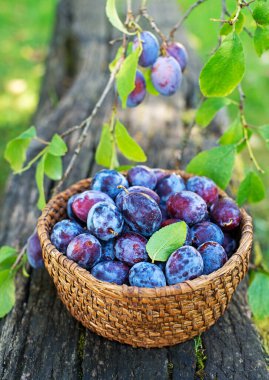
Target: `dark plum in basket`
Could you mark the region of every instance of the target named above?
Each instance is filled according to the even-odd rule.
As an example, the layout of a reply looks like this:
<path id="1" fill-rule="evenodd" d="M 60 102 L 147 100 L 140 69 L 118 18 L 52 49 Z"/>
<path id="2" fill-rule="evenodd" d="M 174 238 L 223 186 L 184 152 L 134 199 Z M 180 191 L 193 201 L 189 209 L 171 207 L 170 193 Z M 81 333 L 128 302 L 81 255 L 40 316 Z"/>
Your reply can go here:
<path id="1" fill-rule="evenodd" d="M 211 241 L 212 242 L 207 242 L 198 247 L 198 251 L 199 251 L 202 257 L 204 263 L 204 267 L 203 274 L 209 274 L 215 271 L 220 268 L 225 264 L 227 260 L 227 256 L 225 251 L 223 247 L 219 244 Z"/>
<path id="2" fill-rule="evenodd" d="M 113 199 L 114 199 L 121 190 L 118 186 L 123 186 L 127 188 L 129 186 L 128 182 L 124 176 L 115 170 L 105 169 L 96 173 L 92 181 L 92 190 L 97 190 L 107 194 Z"/>
<path id="3" fill-rule="evenodd" d="M 128 188 L 128 192 L 127 192 L 124 190 L 121 191 L 117 196 L 115 200 L 115 203 L 117 207 L 120 211 L 122 210 L 123 200 L 127 193 L 134 192 L 142 193 L 147 195 L 152 198 L 155 202 L 159 204 L 160 202 L 160 198 L 156 192 L 150 189 L 143 186 L 133 186 Z"/>
<path id="4" fill-rule="evenodd" d="M 184 221 L 188 224 L 195 224 L 203 220 L 207 213 L 207 206 L 204 200 L 197 194 L 190 191 L 181 191 L 180 193 L 176 193 L 170 196 L 167 202 L 167 209 L 169 214 L 172 218 L 176 218 L 180 219 Z"/>
<path id="5" fill-rule="evenodd" d="M 127 264 L 117 261 L 105 261 L 99 263 L 92 268 L 91 273 L 93 276 L 102 281 L 113 283 L 120 285 L 124 284 L 128 282 L 129 267 Z"/>
<path id="6" fill-rule="evenodd" d="M 166 273 L 167 284 L 171 285 L 193 279 L 199 276 L 203 273 L 203 266 L 204 268 L 203 260 L 200 253 L 192 246 L 183 246 L 172 253 L 167 262 L 165 271 Z"/>
<path id="7" fill-rule="evenodd" d="M 120 234 L 123 228 L 124 222 L 122 215 L 114 204 L 105 202 L 99 202 L 92 207 L 88 214 L 87 223 L 87 228 L 93 235 L 102 240 L 107 241 L 114 238 Z"/>
<path id="8" fill-rule="evenodd" d="M 144 236 L 148 237 L 152 235 L 153 233 L 159 229 L 162 221 L 162 215 L 157 203 L 150 197 L 142 193 L 130 193 L 125 196 L 123 203 L 122 213 L 126 223 L 130 226 L 133 231 L 139 233 Z"/>
<path id="9" fill-rule="evenodd" d="M 156 186 L 157 182 L 157 178 L 155 174 L 151 169 L 147 167 L 142 165 L 138 165 L 138 166 L 132 168 L 128 171 L 127 178 L 131 186 L 142 186 L 146 187 L 150 189 L 154 189 Z"/>
<path id="10" fill-rule="evenodd" d="M 106 202 L 112 202 L 113 204 L 113 200 L 106 194 L 99 191 L 93 190 L 89 190 L 82 193 L 76 195 L 72 203 L 71 208 L 74 216 L 80 220 L 86 223 L 87 221 L 87 217 L 90 210 L 93 206 L 99 202 L 103 201 Z"/>
<path id="11" fill-rule="evenodd" d="M 116 239 L 115 246 L 115 255 L 117 259 L 131 266 L 139 262 L 148 260 L 148 255 L 146 249 L 147 239 L 144 237 L 134 232 L 127 232 L 122 235 Z"/>
<path id="12" fill-rule="evenodd" d="M 97 238 L 92 235 L 88 233 L 84 233 L 77 236 L 70 242 L 67 248 L 66 254 L 68 258 L 78 263 L 82 267 L 88 269 L 92 267 L 101 259 L 102 253 L 102 248 L 100 243 Z"/>
<path id="13" fill-rule="evenodd" d="M 236 204 L 231 198 L 225 197 L 226 198 L 221 198 L 211 206 L 210 213 L 211 217 L 215 222 L 217 224 L 224 230 L 226 231 L 233 230 L 239 226 L 241 219 L 241 215 L 239 207 Z"/>
<path id="14" fill-rule="evenodd" d="M 151 263 L 141 262 L 136 264 L 130 269 L 129 278 L 130 285 L 133 286 L 150 288 L 161 287 L 166 286 L 166 280 L 163 272 L 158 266 Z"/>
<path id="15" fill-rule="evenodd" d="M 221 229 L 215 224 L 211 222 L 202 222 L 194 225 L 191 229 L 191 233 L 192 243 L 195 247 L 197 247 L 204 243 L 209 241 L 213 241 L 218 243 L 222 245 L 224 241 L 224 235 Z"/>
<path id="16" fill-rule="evenodd" d="M 173 173 L 160 180 L 158 183 L 156 187 L 156 191 L 158 195 L 159 195 L 162 203 L 168 202 L 167 201 L 172 194 L 185 190 L 185 183 L 181 176 L 177 175 Z"/>
<path id="17" fill-rule="evenodd" d="M 65 219 L 54 225 L 51 235 L 51 241 L 52 243 L 60 252 L 65 253 L 68 245 L 71 241 L 74 238 L 78 235 L 86 231 L 76 222 L 71 220 Z"/>

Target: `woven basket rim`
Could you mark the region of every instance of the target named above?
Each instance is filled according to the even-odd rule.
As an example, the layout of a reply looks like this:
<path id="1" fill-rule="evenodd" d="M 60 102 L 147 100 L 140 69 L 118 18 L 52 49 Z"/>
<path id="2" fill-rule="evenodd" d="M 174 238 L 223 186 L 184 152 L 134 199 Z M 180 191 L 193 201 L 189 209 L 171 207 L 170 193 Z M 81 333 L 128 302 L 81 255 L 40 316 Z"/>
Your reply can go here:
<path id="1" fill-rule="evenodd" d="M 76 276 L 79 282 L 83 283 L 89 288 L 93 288 L 98 291 L 111 297 L 141 297 L 145 298 L 160 297 L 166 297 L 170 295 L 177 295 L 191 293 L 204 287 L 211 282 L 218 281 L 230 272 L 242 262 L 243 262 L 251 247 L 253 239 L 253 230 L 252 219 L 243 208 L 240 209 L 242 219 L 240 227 L 241 231 L 241 235 L 238 249 L 224 265 L 224 266 L 208 275 L 204 275 L 200 276 L 195 279 L 173 285 L 169 285 L 159 288 L 141 288 L 133 286 L 123 285 L 119 285 L 112 283 L 101 281 L 92 276 L 89 271 L 81 267 L 73 261 L 67 258 L 67 256 L 57 250 L 55 246 L 51 243 L 50 236 L 50 225 L 47 220 L 51 213 L 59 208 L 58 203 L 66 203 L 66 200 L 72 195 L 79 192 L 79 189 L 89 188 L 91 182 L 91 178 L 87 178 L 79 181 L 53 197 L 48 202 L 38 220 L 37 229 L 43 251 L 46 250 L 58 263 L 61 267 L 62 272 L 66 274 L 70 272 Z M 169 170 L 163 169 L 168 173 L 176 173 L 182 175 L 184 179 L 193 176 L 180 170 Z M 228 196 L 223 190 L 219 189 L 220 196 Z"/>

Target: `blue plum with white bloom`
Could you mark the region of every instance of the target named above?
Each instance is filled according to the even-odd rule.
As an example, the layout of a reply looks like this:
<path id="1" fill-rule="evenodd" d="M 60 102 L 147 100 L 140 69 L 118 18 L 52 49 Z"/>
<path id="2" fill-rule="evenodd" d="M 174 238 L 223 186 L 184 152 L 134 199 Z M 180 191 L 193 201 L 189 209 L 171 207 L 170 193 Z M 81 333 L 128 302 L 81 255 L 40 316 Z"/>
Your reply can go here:
<path id="1" fill-rule="evenodd" d="M 203 260 L 201 255 L 194 247 L 190 246 L 183 246 L 172 253 L 167 262 L 165 270 L 167 282 L 170 286 L 187 280 L 191 280 L 201 275 L 204 267 Z"/>
<path id="2" fill-rule="evenodd" d="M 216 184 L 210 179 L 206 177 L 200 176 L 194 176 L 190 178 L 189 178 L 186 184 L 186 186 L 187 190 L 192 191 L 196 193 L 201 197 L 204 199 L 207 204 L 211 204 L 215 202 L 218 198 L 218 189 Z"/>
<path id="3" fill-rule="evenodd" d="M 226 253 L 224 249 L 221 245 L 216 242 L 206 242 L 199 246 L 198 250 L 202 257 L 204 263 L 204 267 L 203 274 L 207 275 L 217 270 L 223 266 L 226 262 L 228 258 Z"/>
<path id="4" fill-rule="evenodd" d="M 116 206 L 111 203 L 103 202 L 99 202 L 93 206 L 89 212 L 87 222 L 87 227 L 90 232 L 99 239 L 102 240 L 107 241 L 114 238 L 119 235 L 122 231 L 124 223 L 123 217 L 119 211 Z"/>
<path id="5" fill-rule="evenodd" d="M 151 169 L 146 166 L 142 165 L 139 165 L 132 168 L 128 171 L 127 178 L 131 186 L 143 186 L 150 189 L 154 189 L 156 186 L 157 182 L 157 178 L 155 174 Z"/>
<path id="6" fill-rule="evenodd" d="M 145 262 L 141 262 L 136 264 L 130 269 L 129 276 L 129 281 L 131 286 L 143 287 L 150 288 L 161 287 L 166 286 L 166 281 L 165 276 L 162 270 L 156 265 L 151 263 Z"/>
<path id="7" fill-rule="evenodd" d="M 191 229 L 192 243 L 195 247 L 197 247 L 204 243 L 209 241 L 213 241 L 218 243 L 222 245 L 224 241 L 224 235 L 221 229 L 215 224 L 214 223 L 205 221 L 194 225 Z"/>
<path id="8" fill-rule="evenodd" d="M 75 221 L 64 219 L 54 225 L 51 235 L 51 241 L 52 243 L 60 252 L 65 253 L 68 245 L 71 241 L 73 239 L 78 235 L 86 231 Z"/>
<path id="9" fill-rule="evenodd" d="M 159 195 L 162 203 L 166 203 L 170 196 L 175 193 L 180 191 L 185 190 L 185 183 L 182 177 L 181 176 L 174 173 L 168 175 L 158 182 L 156 189 L 157 194 Z"/>
<path id="10" fill-rule="evenodd" d="M 115 170 L 105 169 L 96 173 L 92 181 L 92 190 L 96 190 L 108 194 L 113 200 L 121 190 L 118 186 L 123 186 L 127 188 L 129 187 L 129 185 L 127 179 L 121 174 Z"/>
<path id="11" fill-rule="evenodd" d="M 156 61 L 152 67 L 151 72 L 151 76 L 152 82 L 155 88 L 161 95 L 168 96 L 173 95 L 179 88 L 181 84 L 182 80 L 182 72 L 180 66 L 177 61 L 173 57 L 169 56 L 160 56 Z"/>
<path id="12" fill-rule="evenodd" d="M 91 274 L 98 279 L 102 281 L 113 283 L 120 285 L 128 283 L 129 267 L 128 265 L 122 262 L 116 261 L 103 261 L 94 266 L 91 270 Z"/>
<path id="13" fill-rule="evenodd" d="M 142 50 L 141 54 L 139 58 L 139 65 L 143 67 L 148 67 L 154 64 L 154 63 L 158 57 L 160 48 L 159 43 L 157 39 L 151 32 L 147 31 L 143 31 L 140 35 L 140 38 L 142 46 Z M 138 48 L 140 43 L 138 37 L 135 37 L 134 41 L 133 42 L 133 50 L 137 49 Z"/>
<path id="14" fill-rule="evenodd" d="M 182 72 L 184 72 L 188 62 L 188 54 L 184 45 L 178 42 L 169 42 L 167 46 L 167 53 L 171 56 L 176 59 L 176 60 L 179 64 L 181 68 Z"/>

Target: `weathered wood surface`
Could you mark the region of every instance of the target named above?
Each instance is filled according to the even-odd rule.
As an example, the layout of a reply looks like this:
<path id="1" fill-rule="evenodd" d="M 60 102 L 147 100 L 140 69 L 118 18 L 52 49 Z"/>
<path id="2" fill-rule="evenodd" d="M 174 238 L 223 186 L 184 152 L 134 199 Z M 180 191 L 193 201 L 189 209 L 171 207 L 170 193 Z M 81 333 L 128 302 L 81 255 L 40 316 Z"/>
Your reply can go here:
<path id="1" fill-rule="evenodd" d="M 138 349 L 105 340 L 86 330 L 70 316 L 59 300 L 52 282 L 45 270 L 31 271 L 30 279 L 17 278 L 17 299 L 15 308 L 6 318 L 0 321 L 0 379 L 5 380 L 39 380 L 55 379 L 59 380 L 94 379 L 137 379 L 141 380 L 174 379 L 191 380 L 197 378 L 196 371 L 197 362 L 193 341 L 166 349 Z M 55 131 L 61 132 L 84 119 L 92 108 L 107 79 L 106 64 L 112 56 L 107 44 L 111 36 L 111 28 L 107 23 L 104 13 L 104 1 L 82 0 L 61 0 L 58 7 L 57 20 L 47 64 L 46 78 L 42 88 L 39 106 L 35 118 L 40 134 L 45 138 L 50 138 Z M 219 379 L 254 380 L 268 378 L 265 359 L 259 339 L 250 319 L 246 299 L 245 284 L 237 292 L 226 313 L 213 328 L 202 336 L 206 357 L 204 379 Z M 181 94 L 167 101 L 153 98 L 138 108 L 122 115 L 125 122 L 149 154 L 149 166 L 175 167 L 178 146 L 184 136 L 180 116 L 192 104 L 197 94 L 197 60 L 193 57 Z M 34 180 L 34 172 L 31 170 L 23 175 L 10 179 L 2 211 L 0 234 L 0 244 L 11 244 L 22 243 L 32 230 L 38 216 L 34 206 L 37 196 Z M 87 176 L 97 170 L 93 160 L 101 124 L 110 107 L 110 98 L 95 121 L 85 147 L 69 180 L 70 183 Z M 171 4 L 156 0 L 152 6 L 152 10 L 162 27 L 166 28 L 176 19 L 177 9 Z M 204 140 L 196 133 L 187 151 L 183 164 L 199 147 L 211 145 L 214 140 L 213 133 Z M 76 134 L 70 141 L 72 147 L 78 138 Z M 48 194 L 53 184 L 48 182 L 46 187 Z M 39 148 L 33 147 L 32 154 Z"/>

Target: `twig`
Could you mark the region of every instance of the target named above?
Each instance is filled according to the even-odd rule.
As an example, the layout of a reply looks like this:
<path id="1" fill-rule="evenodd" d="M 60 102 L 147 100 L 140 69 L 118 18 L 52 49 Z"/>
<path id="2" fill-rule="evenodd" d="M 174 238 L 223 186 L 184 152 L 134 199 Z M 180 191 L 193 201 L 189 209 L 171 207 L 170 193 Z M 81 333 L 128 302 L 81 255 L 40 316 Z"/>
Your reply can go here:
<path id="1" fill-rule="evenodd" d="M 99 99 L 95 105 L 89 117 L 82 122 L 80 126 L 72 127 L 78 129 L 83 128 L 82 132 L 78 140 L 76 148 L 66 169 L 62 178 L 58 183 L 53 190 L 53 195 L 55 195 L 59 190 L 66 179 L 67 179 L 71 172 L 85 140 L 94 117 L 97 113 L 102 104 L 112 87 L 116 75 L 119 70 L 123 60 L 122 57 L 118 62 L 115 68 L 111 74 L 109 79 Z"/>
<path id="2" fill-rule="evenodd" d="M 140 10 L 140 14 L 146 19 L 147 19 L 151 27 L 160 37 L 165 44 L 167 40 L 167 39 L 160 29 L 157 25 L 154 19 L 148 14 L 147 9 L 145 5 L 145 2 L 142 3 Z"/>
<path id="3" fill-rule="evenodd" d="M 20 251 L 20 252 L 16 259 L 11 268 L 11 270 L 14 270 L 16 267 L 20 262 L 25 253 L 27 246 L 27 242 L 22 248 Z"/>
<path id="4" fill-rule="evenodd" d="M 197 0 L 194 4 L 193 3 L 185 13 L 181 19 L 177 22 L 171 30 L 170 33 L 170 38 L 173 39 L 174 37 L 175 32 L 179 29 L 192 12 L 198 6 L 208 0 Z"/>
<path id="5" fill-rule="evenodd" d="M 248 132 L 248 125 L 245 116 L 244 112 L 245 104 L 245 95 L 241 85 L 240 83 L 238 86 L 239 95 L 240 97 L 239 108 L 241 121 L 243 128 L 244 139 L 245 139 L 249 155 L 251 160 L 255 166 L 257 170 L 258 171 L 263 174 L 264 174 L 264 170 L 262 169 L 257 161 L 253 151 L 249 140 Z"/>

